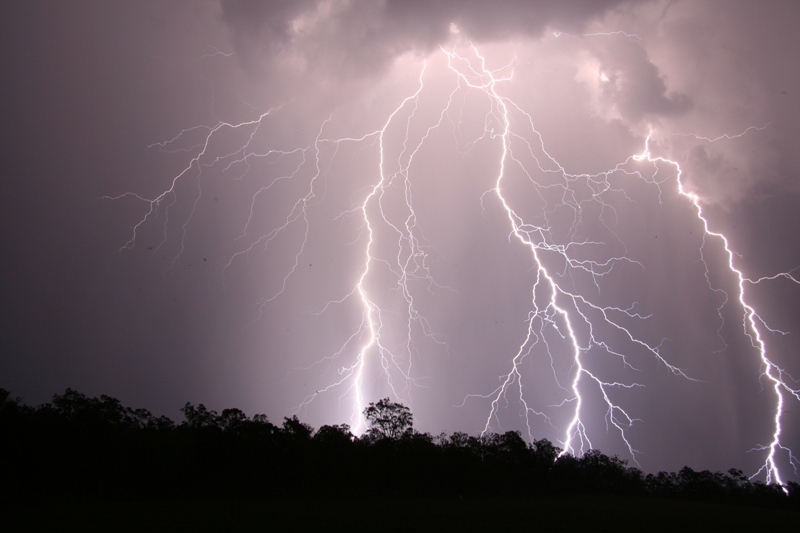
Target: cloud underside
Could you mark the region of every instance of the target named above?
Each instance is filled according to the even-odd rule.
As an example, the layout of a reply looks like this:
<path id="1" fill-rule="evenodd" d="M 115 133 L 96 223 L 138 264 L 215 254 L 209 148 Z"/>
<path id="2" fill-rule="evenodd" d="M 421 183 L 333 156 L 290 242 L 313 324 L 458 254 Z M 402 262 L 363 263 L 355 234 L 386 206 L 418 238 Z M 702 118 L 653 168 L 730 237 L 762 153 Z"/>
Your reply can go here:
<path id="1" fill-rule="evenodd" d="M 631 3 L 612 0 L 561 2 L 556 0 L 487 2 L 479 0 L 445 0 L 441 1 L 409 0 L 331 2 L 314 0 L 263 2 L 236 0 L 222 0 L 222 18 L 231 30 L 239 53 L 252 61 L 264 60 L 282 54 L 298 57 L 314 68 L 326 68 L 353 75 L 368 75 L 381 70 L 397 56 L 407 52 L 426 53 L 447 42 L 456 31 L 477 43 L 523 37 L 539 37 L 548 27 L 566 32 L 579 32 L 589 23 L 615 7 Z"/>

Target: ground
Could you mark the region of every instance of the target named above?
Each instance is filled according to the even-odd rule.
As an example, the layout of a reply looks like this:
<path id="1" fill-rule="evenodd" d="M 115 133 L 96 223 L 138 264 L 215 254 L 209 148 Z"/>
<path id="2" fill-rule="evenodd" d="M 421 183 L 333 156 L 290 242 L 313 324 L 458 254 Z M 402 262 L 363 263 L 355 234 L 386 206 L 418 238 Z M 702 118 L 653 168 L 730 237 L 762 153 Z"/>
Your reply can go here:
<path id="1" fill-rule="evenodd" d="M 293 531 L 330 529 L 356 531 L 480 531 L 522 529 L 529 531 L 663 531 L 711 529 L 718 530 L 765 530 L 775 528 L 791 531 L 800 517 L 797 512 L 664 500 L 597 496 L 476 498 L 372 496 L 366 499 L 336 497 L 284 498 L 226 501 L 120 502 L 93 502 L 46 504 L 34 506 L 17 506 L 4 512 L 5 531 L 244 531 L 252 530 Z"/>

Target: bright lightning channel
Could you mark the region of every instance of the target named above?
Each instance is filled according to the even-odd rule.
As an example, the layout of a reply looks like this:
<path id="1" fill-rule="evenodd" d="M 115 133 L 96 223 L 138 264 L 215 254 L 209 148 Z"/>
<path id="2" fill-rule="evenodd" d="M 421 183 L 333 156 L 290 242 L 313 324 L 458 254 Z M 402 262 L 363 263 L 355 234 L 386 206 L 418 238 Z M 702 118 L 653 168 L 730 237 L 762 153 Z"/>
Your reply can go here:
<path id="1" fill-rule="evenodd" d="M 224 266 L 223 273 L 238 260 L 258 250 L 266 250 L 275 239 L 291 227 L 299 226 L 303 236 L 278 289 L 260 299 L 259 310 L 283 294 L 308 244 L 310 225 L 308 211 L 318 193 L 318 184 L 326 172 L 321 149 L 326 146 L 334 149 L 328 167 L 343 145 L 378 146 L 379 156 L 374 181 L 350 210 L 340 215 L 361 218 L 364 243 L 362 259 L 352 288 L 339 299 L 328 302 L 321 312 L 354 298 L 361 310 L 361 320 L 340 348 L 310 366 L 332 365 L 352 352 L 351 362 L 338 367 L 339 377 L 303 399 L 297 409 L 306 408 L 320 395 L 338 392 L 340 401 L 350 402 L 352 429 L 357 435 L 365 430 L 362 412 L 367 402 L 365 382 L 369 373 L 381 373 L 394 397 L 411 402 L 414 387 L 422 386 L 413 369 L 416 331 L 434 343 L 445 345 L 416 306 L 414 283 L 421 281 L 428 287 L 440 287 L 432 276 L 428 254 L 430 247 L 418 223 L 410 177 L 415 158 L 434 130 L 448 123 L 457 128 L 450 115 L 458 93 L 473 92 L 483 96 L 488 105 L 483 134 L 465 147 L 468 151 L 481 140 L 500 144 L 494 185 L 480 198 L 482 203 L 493 196 L 502 208 L 510 228 L 510 237 L 529 251 L 534 273 L 525 336 L 510 361 L 510 368 L 490 394 L 468 394 L 460 406 L 476 399 L 490 403 L 481 434 L 499 427 L 498 411 L 515 391 L 529 440 L 533 440 L 537 419 L 561 433 L 562 454 L 580 455 L 593 448 L 586 422 L 586 391 L 591 387 L 602 398 L 606 431 L 615 431 L 636 463 L 638 452 L 628 434 L 638 419 L 614 398 L 622 391 L 644 386 L 638 383 L 604 379 L 585 364 L 585 355 L 592 349 L 617 358 L 625 368 L 634 369 L 631 352 L 647 354 L 673 375 L 694 381 L 684 370 L 670 363 L 662 354 L 662 346 L 637 337 L 625 323 L 649 318 L 636 311 L 636 306 L 604 306 L 576 289 L 575 278 L 588 278 L 599 294 L 601 280 L 620 264 L 643 269 L 641 263 L 625 255 L 587 259 L 578 251 L 603 249 L 605 243 L 586 240 L 559 241 L 551 217 L 556 210 L 546 208 L 536 221 L 527 220 L 506 193 L 511 169 L 527 178 L 544 205 L 555 190 L 561 206 L 573 213 L 568 235 L 574 238 L 587 202 L 606 212 L 616 213 L 604 197 L 608 194 L 628 195 L 611 177 L 621 175 L 659 187 L 669 178 L 657 178 L 661 164 L 674 170 L 679 193 L 691 203 L 707 237 L 719 239 L 727 255 L 729 272 L 738 282 L 738 299 L 746 332 L 761 359 L 763 377 L 770 383 L 775 396 L 774 430 L 770 444 L 755 448 L 767 452 L 763 466 L 752 476 L 764 475 L 768 482 L 783 483 L 777 460 L 782 453 L 796 470 L 797 458 L 781 441 L 783 406 L 789 395 L 800 401 L 800 391 L 787 385 L 790 376 L 769 357 L 761 328 L 770 330 L 746 298 L 745 286 L 782 277 L 798 283 L 791 271 L 751 280 L 737 267 L 726 235 L 711 230 L 698 196 L 685 190 L 678 162 L 651 155 L 649 134 L 643 151 L 601 174 L 570 174 L 547 151 L 531 116 L 497 89 L 513 79 L 513 64 L 492 71 L 477 48 L 472 45 L 465 56 L 453 50 L 440 49 L 456 82 L 442 111 L 415 138 L 411 133 L 425 86 L 426 66 L 421 69 L 416 90 L 397 105 L 380 128 L 357 137 L 326 138 L 324 132 L 332 117 L 322 123 L 313 144 L 286 150 L 255 151 L 251 144 L 276 107 L 249 121 L 192 127 L 153 147 L 165 151 L 194 153 L 186 167 L 171 179 L 169 187 L 152 199 L 130 191 L 109 199 L 132 198 L 144 203 L 147 209 L 120 250 L 133 248 L 143 227 L 164 212 L 163 232 L 156 251 L 167 241 L 170 208 L 177 200 L 177 183 L 195 175 L 199 191 L 188 217 L 180 224 L 181 246 L 171 265 L 184 251 L 183 240 L 200 196 L 199 178 L 205 167 L 222 166 L 224 171 L 257 157 L 298 158 L 291 172 L 272 180 L 254 194 L 241 240 L 250 236 L 258 198 L 279 181 L 297 179 L 305 168 L 311 167 L 306 193 L 295 201 L 281 224 L 235 252 Z M 551 413 L 528 404 L 521 366 L 541 346 L 549 360 L 553 378 L 564 398 L 549 408 L 570 413 L 560 429 Z M 404 341 L 399 348 L 385 342 L 387 311 L 374 287 L 387 275 L 391 275 L 403 305 Z M 212 158 L 211 142 L 228 131 L 249 131 L 246 142 L 233 151 Z M 552 335 L 567 343 L 571 368 L 568 379 L 558 377 Z M 171 148 L 189 135 L 204 131 L 200 142 L 191 148 Z M 601 327 L 622 338 L 629 348 L 616 347 L 599 332 Z M 387 208 L 391 193 L 401 191 L 401 214 Z M 630 168 L 632 164 L 650 163 L 656 171 L 650 177 Z M 378 244 L 390 243 L 395 253 L 388 257 L 377 252 Z M 735 138 L 760 128 L 752 127 L 737 135 L 703 139 L 709 142 Z M 403 142 L 391 141 L 389 132 L 400 128 Z M 592 194 L 582 200 L 576 190 L 577 184 Z M 548 177 L 548 183 L 539 183 L 532 172 Z M 524 159 L 535 161 L 533 169 Z"/>
<path id="2" fill-rule="evenodd" d="M 751 479 L 763 474 L 767 483 L 784 484 L 776 461 L 778 454 L 784 453 L 796 474 L 800 464 L 791 449 L 781 443 L 782 423 L 786 396 L 789 395 L 800 401 L 800 390 L 788 386 L 787 379 L 793 379 L 768 356 L 767 346 L 763 337 L 762 328 L 774 333 L 786 334 L 769 327 L 746 298 L 745 285 L 783 277 L 795 283 L 800 283 L 789 271 L 753 280 L 749 279 L 735 263 L 735 252 L 731 249 L 728 238 L 723 233 L 711 230 L 708 219 L 704 216 L 700 196 L 685 189 L 682 179 L 682 171 L 678 162 L 661 157 L 652 156 L 649 149 L 649 143 L 652 135 L 652 131 L 646 139 L 644 152 L 633 158 L 638 161 L 647 161 L 654 164 L 663 163 L 673 166 L 677 173 L 678 192 L 689 200 L 694 207 L 698 218 L 702 223 L 705 235 L 718 239 L 723 245 L 729 270 L 737 282 L 738 291 L 737 298 L 742 311 L 743 327 L 745 333 L 749 338 L 761 361 L 762 375 L 769 383 L 775 395 L 775 403 L 772 440 L 768 445 L 759 445 L 754 449 L 767 452 L 764 464 L 752 475 Z M 761 130 L 765 128 L 751 127 L 740 134 L 732 136 L 724 135 L 715 138 L 697 137 L 708 142 L 715 142 L 724 138 L 729 139 L 739 137 L 751 130 Z"/>
<path id="3" fill-rule="evenodd" d="M 521 138 L 512 128 L 509 116 L 511 108 L 521 113 L 540 143 L 539 150 L 564 178 L 562 186 L 565 192 L 570 189 L 569 183 L 583 176 L 571 175 L 546 152 L 541 138 L 534 128 L 531 117 L 511 101 L 499 95 L 496 89 L 497 85 L 510 80 L 511 74 L 500 77 L 486 68 L 484 59 L 473 46 L 473 52 L 479 62 L 480 68 L 468 67 L 474 78 L 457 71 L 460 78 L 471 88 L 483 91 L 495 107 L 494 114 L 501 126 L 501 132 L 492 136 L 499 139 L 502 146 L 494 192 L 507 214 L 513 236 L 530 250 L 538 274 L 532 289 L 532 307 L 527 324 L 527 334 L 511 362 L 511 371 L 501 378 L 501 384 L 489 395 L 470 395 L 492 400 L 482 434 L 490 431 L 500 403 L 505 400 L 511 386 L 516 384 L 529 436 L 532 440 L 530 415 L 541 416 L 548 424 L 552 422 L 545 413 L 532 409 L 525 400 L 520 363 L 530 354 L 533 344 L 540 339 L 546 343 L 543 327 L 547 324 L 556 326 L 555 317 L 561 317 L 565 331 L 560 334 L 569 340 L 574 364 L 574 376 L 570 385 L 571 395 L 564 403 L 574 403 L 573 415 L 564 433 L 562 455 L 569 453 L 580 455 L 593 447 L 581 415 L 584 400 L 580 383 L 585 380 L 594 385 L 601 394 L 606 407 L 606 428 L 614 427 L 636 463 L 636 452 L 625 431 L 637 420 L 613 400 L 610 395 L 611 389 L 639 387 L 641 384 L 603 381 L 583 365 L 581 356 L 592 347 L 601 348 L 624 359 L 624 355 L 594 337 L 594 327 L 584 310 L 589 309 L 600 313 L 602 323 L 623 332 L 630 342 L 644 348 L 674 374 L 691 379 L 684 371 L 668 363 L 661 354 L 658 346 L 645 343 L 611 317 L 612 313 L 621 313 L 631 317 L 640 317 L 629 309 L 603 307 L 593 303 L 586 297 L 564 288 L 546 266 L 539 254 L 547 252 L 561 254 L 566 265 L 584 268 L 594 276 L 602 277 L 608 270 L 594 270 L 598 266 L 607 266 L 609 262 L 578 264 L 568 256 L 568 249 L 581 243 L 573 242 L 560 246 L 549 240 L 550 228 L 528 224 L 515 211 L 502 193 L 507 164 L 522 164 L 514 156 L 510 141 L 512 137 Z M 742 310 L 744 330 L 759 354 L 763 376 L 770 383 L 775 395 L 772 442 L 755 448 L 767 452 L 764 464 L 753 474 L 753 478 L 763 474 L 767 483 L 784 484 L 777 463 L 778 453 L 784 453 L 797 474 L 798 462 L 792 451 L 781 443 L 782 421 L 787 394 L 800 401 L 800 390 L 790 387 L 788 380 L 793 379 L 768 356 L 761 328 L 774 332 L 784 333 L 770 328 L 747 301 L 745 285 L 782 277 L 798 283 L 797 279 L 787 272 L 754 280 L 749 280 L 735 264 L 735 255 L 726 236 L 720 232 L 713 231 L 704 215 L 699 196 L 688 191 L 683 184 L 681 167 L 676 161 L 650 155 L 650 134 L 646 137 L 644 153 L 630 157 L 625 162 L 606 172 L 586 177 L 607 190 L 611 188 L 606 178 L 632 161 L 668 165 L 674 168 L 679 193 L 692 204 L 706 236 L 720 239 L 728 259 L 727 265 L 738 286 L 737 299 Z M 695 137 L 708 142 L 739 138 L 752 130 L 761 131 L 766 127 L 751 127 L 736 135 L 725 134 L 715 138 Z M 589 330 L 588 340 L 583 343 L 577 337 L 574 325 L 584 321 Z M 544 307 L 537 305 L 537 295 L 542 289 L 548 296 Z M 451 69 L 456 60 L 469 63 L 453 52 L 448 52 Z M 612 262 L 633 260 L 613 257 Z M 633 172 L 636 176 L 645 179 L 639 172 Z M 701 248 L 701 260 L 705 263 Z"/>
<path id="4" fill-rule="evenodd" d="M 472 51 L 479 66 L 473 66 L 469 60 L 453 52 L 447 52 L 450 67 L 469 88 L 482 91 L 492 104 L 501 131 L 491 135 L 499 139 L 502 147 L 495 184 L 492 190 L 505 211 L 514 237 L 530 251 L 537 273 L 532 289 L 531 308 L 527 323 L 527 334 L 511 362 L 511 371 L 501 378 L 500 386 L 488 395 L 468 395 L 492 400 L 482 433 L 489 433 L 496 418 L 499 404 L 504 401 L 513 384 L 517 388 L 529 439 L 533 439 L 531 416 L 539 416 L 552 426 L 549 416 L 530 407 L 525 399 L 520 365 L 539 341 L 544 343 L 552 365 L 554 357 L 544 331 L 546 327 L 555 328 L 561 337 L 567 339 L 571 350 L 574 370 L 571 384 L 561 387 L 570 394 L 560 405 L 573 404 L 572 415 L 564 433 L 562 454 L 582 454 L 593 447 L 582 417 L 584 400 L 581 390 L 582 381 L 587 381 L 595 386 L 602 396 L 606 410 L 606 426 L 616 429 L 634 462 L 637 452 L 627 435 L 627 430 L 638 420 L 612 399 L 612 389 L 642 388 L 642 384 L 603 380 L 583 364 L 582 355 L 594 347 L 620 358 L 629 367 L 627 356 L 594 335 L 595 326 L 589 314 L 596 314 L 599 321 L 624 335 L 630 342 L 647 351 L 674 374 L 691 379 L 683 370 L 669 363 L 660 353 L 660 346 L 650 344 L 638 338 L 617 319 L 615 315 L 638 319 L 642 317 L 631 309 L 598 305 L 586 297 L 564 286 L 547 266 L 541 254 L 556 255 L 561 259 L 565 269 L 587 272 L 595 281 L 610 272 L 614 265 L 625 262 L 639 264 L 625 256 L 608 258 L 602 261 L 580 261 L 571 256 L 571 251 L 593 243 L 578 240 L 562 244 L 554 242 L 552 227 L 528 223 L 517 213 L 503 193 L 507 165 L 517 165 L 530 177 L 519 158 L 515 156 L 511 141 L 512 137 L 523 142 L 523 148 L 532 155 L 533 148 L 523 135 L 512 128 L 510 114 L 513 109 L 522 116 L 522 120 L 536 139 L 541 156 L 555 169 L 548 172 L 558 174 L 562 181 L 554 186 L 563 191 L 566 204 L 575 211 L 576 221 L 583 207 L 576 200 L 572 182 L 579 180 L 589 183 L 596 192 L 592 200 L 603 203 L 602 193 L 613 188 L 607 179 L 610 174 L 622 170 L 622 165 L 605 173 L 593 175 L 570 175 L 544 148 L 543 140 L 533 125 L 532 117 L 511 101 L 497 93 L 497 84 L 512 80 L 512 73 L 501 76 L 487 69 L 484 57 L 473 46 Z M 574 327 L 578 321 L 588 329 L 587 341 L 580 341 Z M 457 68 L 459 64 L 465 64 L 464 71 Z M 547 172 L 538 162 L 540 171 Z M 558 320 L 564 323 L 559 329 Z"/>

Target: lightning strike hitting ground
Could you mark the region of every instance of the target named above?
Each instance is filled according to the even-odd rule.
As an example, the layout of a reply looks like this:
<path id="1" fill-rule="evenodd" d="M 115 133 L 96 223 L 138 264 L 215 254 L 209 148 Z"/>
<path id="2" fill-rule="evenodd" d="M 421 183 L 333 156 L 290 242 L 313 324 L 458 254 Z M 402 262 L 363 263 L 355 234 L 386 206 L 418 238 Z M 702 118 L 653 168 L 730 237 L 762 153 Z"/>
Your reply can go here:
<path id="1" fill-rule="evenodd" d="M 774 430 L 771 442 L 766 445 L 759 445 L 753 449 L 767 452 L 764 464 L 758 471 L 751 475 L 752 479 L 763 473 L 768 484 L 772 482 L 783 485 L 783 481 L 776 460 L 778 454 L 783 454 L 797 474 L 798 461 L 792 450 L 781 443 L 782 421 L 785 407 L 786 395 L 790 395 L 800 402 L 800 389 L 794 389 L 788 385 L 787 380 L 796 381 L 782 369 L 776 365 L 768 355 L 766 342 L 763 337 L 762 328 L 774 333 L 783 334 L 787 333 L 769 327 L 748 302 L 745 289 L 747 282 L 752 284 L 781 277 L 800 283 L 788 272 L 753 280 L 748 279 L 735 264 L 735 253 L 731 248 L 727 237 L 722 233 L 710 230 L 708 221 L 704 216 L 700 197 L 696 194 L 687 191 L 682 180 L 682 172 L 679 163 L 662 157 L 653 157 L 649 150 L 650 135 L 648 135 L 644 152 L 634 158 L 638 161 L 647 161 L 654 164 L 663 163 L 672 166 L 676 169 L 678 190 L 694 206 L 698 219 L 702 222 L 704 234 L 720 241 L 725 251 L 730 272 L 737 282 L 738 291 L 737 298 L 742 311 L 742 323 L 744 332 L 750 340 L 761 361 L 762 375 L 773 390 L 775 395 Z M 745 132 L 734 136 L 723 135 L 713 139 L 702 137 L 705 141 L 714 142 L 723 138 L 734 138 L 744 134 L 751 129 L 759 130 L 764 128 L 748 128 Z"/>
<path id="2" fill-rule="evenodd" d="M 551 361 L 554 357 L 544 329 L 553 327 L 562 338 L 566 338 L 572 355 L 574 372 L 569 387 L 561 386 L 568 395 L 559 406 L 573 405 L 573 414 L 564 434 L 562 454 L 571 453 L 581 454 L 593 447 L 582 420 L 582 380 L 600 390 L 606 409 L 606 424 L 615 427 L 632 458 L 636 460 L 636 451 L 626 435 L 626 429 L 637 420 L 611 398 L 611 389 L 641 387 L 641 384 L 605 381 L 589 370 L 582 364 L 582 355 L 594 347 L 622 359 L 627 367 L 626 355 L 594 336 L 594 322 L 599 321 L 606 325 L 623 332 L 629 341 L 643 348 L 662 363 L 670 372 L 688 378 L 682 370 L 668 363 L 660 354 L 659 347 L 646 344 L 614 319 L 614 315 L 624 315 L 630 318 L 644 318 L 628 309 L 599 305 L 559 283 L 542 256 L 551 255 L 563 265 L 559 276 L 589 274 L 595 284 L 617 264 L 624 262 L 637 263 L 626 257 L 606 257 L 599 260 L 577 260 L 570 251 L 588 245 L 603 245 L 598 242 L 579 241 L 555 242 L 552 229 L 546 215 L 543 224 L 526 222 L 513 208 L 503 194 L 503 182 L 506 178 L 506 166 L 515 165 L 539 187 L 512 148 L 510 138 L 521 141 L 520 149 L 526 151 L 536 163 L 538 170 L 556 175 L 557 181 L 548 187 L 560 190 L 565 205 L 573 210 L 577 225 L 584 205 L 576 199 L 575 182 L 582 182 L 595 191 L 590 202 L 596 201 L 605 206 L 601 195 L 612 187 L 608 180 L 609 174 L 623 171 L 621 166 L 599 175 L 571 175 L 545 151 L 543 141 L 534 127 L 532 117 L 498 94 L 496 84 L 511 80 L 511 76 L 495 78 L 495 72 L 487 70 L 484 58 L 473 48 L 479 67 L 473 68 L 468 60 L 453 53 L 448 53 L 452 67 L 469 88 L 483 91 L 492 104 L 494 117 L 500 124 L 501 132 L 496 135 L 502 146 L 494 192 L 507 213 L 513 236 L 529 249 L 538 275 L 532 289 L 532 298 L 525 339 L 512 360 L 512 369 L 493 392 L 481 398 L 491 398 L 490 410 L 482 434 L 489 432 L 500 401 L 505 399 L 510 386 L 517 385 L 529 438 L 534 438 L 529 415 L 537 415 L 551 425 L 551 419 L 542 412 L 531 408 L 525 400 L 520 365 L 526 357 L 531 357 L 533 347 L 541 340 Z M 513 131 L 509 114 L 511 109 L 520 115 L 520 122 L 529 131 Z M 585 341 L 579 340 L 573 323 L 581 323 L 587 328 Z M 454 66 L 456 62 L 465 64 L 471 79 Z M 534 140 L 538 154 L 534 154 L 534 147 L 527 139 Z M 546 171 L 539 158 L 553 169 Z M 559 330 L 557 322 L 562 320 L 564 332 Z M 587 316 L 592 313 L 598 315 L 594 321 Z"/>
<path id="3" fill-rule="evenodd" d="M 138 234 L 148 224 L 162 224 L 162 238 L 156 251 L 169 240 L 170 210 L 178 200 L 178 184 L 196 179 L 197 193 L 188 214 L 177 225 L 181 243 L 171 265 L 184 251 L 183 241 L 202 193 L 201 177 L 211 167 L 226 173 L 258 159 L 284 162 L 290 170 L 268 179 L 253 195 L 247 220 L 239 239 L 243 245 L 222 265 L 222 275 L 253 254 L 279 253 L 270 246 L 291 232 L 299 236 L 276 288 L 258 299 L 254 328 L 266 307 L 283 297 L 309 246 L 310 212 L 322 202 L 331 170 L 340 159 L 372 151 L 377 154 L 371 174 L 352 197 L 352 205 L 333 220 L 359 220 L 361 231 L 354 243 L 359 265 L 341 296 L 322 305 L 320 315 L 356 301 L 361 316 L 344 343 L 300 372 L 337 368 L 338 377 L 302 398 L 297 409 L 305 409 L 326 396 L 349 405 L 354 433 L 365 431 L 362 413 L 378 380 L 399 400 L 413 404 L 416 389 L 432 386 L 421 353 L 426 345 L 447 346 L 418 304 L 419 292 L 446 292 L 451 290 L 437 280 L 432 267 L 436 248 L 425 236 L 415 202 L 415 179 L 437 179 L 417 174 L 416 161 L 435 133 L 448 132 L 462 157 L 481 149 L 493 154 L 494 165 L 479 201 L 486 213 L 499 208 L 507 222 L 507 233 L 497 237 L 523 249 L 530 272 L 530 305 L 524 316 L 522 341 L 508 359 L 508 369 L 491 392 L 467 394 L 459 407 L 488 409 L 481 433 L 503 430 L 500 411 L 514 404 L 531 441 L 546 427 L 558 433 L 563 454 L 582 454 L 591 449 L 599 411 L 606 433 L 614 433 L 635 463 L 640 452 L 630 434 L 632 426 L 641 423 L 634 406 L 626 405 L 626 393 L 645 386 L 633 380 L 610 377 L 616 367 L 633 373 L 647 360 L 677 378 L 703 384 L 688 371 L 670 362 L 663 339 L 654 341 L 634 331 L 636 324 L 659 318 L 640 312 L 637 302 L 617 301 L 607 294 L 607 278 L 624 269 L 645 270 L 643 263 L 629 254 L 616 226 L 618 210 L 636 202 L 628 188 L 634 181 L 654 190 L 660 202 L 663 187 L 673 184 L 692 206 L 704 236 L 699 254 L 705 266 L 704 251 L 716 241 L 725 251 L 729 273 L 737 285 L 744 330 L 761 362 L 761 377 L 774 393 L 773 440 L 753 450 L 765 453 L 764 465 L 753 476 L 763 476 L 769 482 L 783 483 L 778 460 L 781 453 L 793 468 L 799 466 L 794 454 L 780 439 L 786 401 L 800 399 L 800 391 L 788 384 L 794 380 L 770 357 L 764 332 L 781 333 L 768 327 L 746 298 L 746 286 L 781 278 L 799 283 L 791 271 L 750 280 L 736 264 L 736 255 L 724 233 L 711 230 L 699 196 L 686 190 L 678 162 L 651 155 L 648 135 L 644 151 L 601 173 L 572 174 L 548 152 L 532 116 L 503 93 L 503 85 L 514 81 L 514 63 L 492 70 L 476 47 L 463 47 L 463 51 L 441 49 L 449 72 L 446 102 L 433 113 L 420 111 L 430 89 L 429 66 L 421 68 L 416 89 L 391 110 L 380 128 L 350 137 L 329 137 L 326 131 L 338 119 L 335 112 L 321 124 L 312 144 L 290 148 L 256 149 L 254 139 L 279 109 L 272 109 L 249 121 L 188 128 L 172 139 L 152 146 L 160 150 L 194 154 L 165 190 L 151 199 L 130 191 L 110 199 L 133 198 L 145 204 L 145 214 L 135 225 L 122 251 L 136 247 Z M 277 225 L 265 232 L 256 223 L 262 197 L 283 181 L 306 183 Z M 543 379 L 553 383 L 560 396 L 549 402 L 529 399 Z M 216 147 L 226 136 L 237 132 L 246 139 L 229 151 Z M 532 360 L 545 360 L 551 375 L 528 375 Z M 734 139 L 760 127 L 750 127 L 738 135 L 696 138 L 708 142 Z M 482 117 L 482 126 L 474 132 L 465 125 L 474 114 Z M 533 201 L 516 193 L 523 188 L 533 195 Z M 712 285 L 705 265 L 710 291 L 727 295 Z M 201 132 L 199 143 L 189 143 L 188 138 Z M 209 55 L 226 55 L 214 48 Z M 603 234 L 602 240 L 586 235 Z"/>

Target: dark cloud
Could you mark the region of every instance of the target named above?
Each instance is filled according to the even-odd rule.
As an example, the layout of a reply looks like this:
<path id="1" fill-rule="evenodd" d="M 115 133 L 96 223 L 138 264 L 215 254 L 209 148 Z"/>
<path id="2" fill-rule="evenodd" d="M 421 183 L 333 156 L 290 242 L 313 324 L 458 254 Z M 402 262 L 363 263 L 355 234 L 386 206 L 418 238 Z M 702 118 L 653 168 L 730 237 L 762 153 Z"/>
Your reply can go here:
<path id="1" fill-rule="evenodd" d="M 238 51 L 249 60 L 261 65 L 274 61 L 276 54 L 299 61 L 302 65 L 341 76 L 374 75 L 383 71 L 387 64 L 406 52 L 427 53 L 449 40 L 451 29 L 456 29 L 475 42 L 495 41 L 512 38 L 537 37 L 548 27 L 578 32 L 590 21 L 614 7 L 632 2 L 617 0 L 563 2 L 554 0 L 540 0 L 533 2 L 506 0 L 496 2 L 447 0 L 436 1 L 414 0 L 387 0 L 383 1 L 357 0 L 346 2 L 300 1 L 261 2 L 245 0 L 226 0 L 222 2 L 223 18 L 233 32 Z"/>
<path id="2" fill-rule="evenodd" d="M 580 33 L 588 22 L 623 4 L 630 5 L 636 2 L 615 0 L 603 0 L 599 1 L 583 0 L 565 2 L 556 0 L 541 0 L 532 2 L 516 0 L 490 3 L 473 0 L 462 2 L 452 0 L 449 4 L 452 19 L 469 37 L 479 41 L 487 41 L 520 37 L 538 37 L 547 28 L 564 32 Z"/>
<path id="3" fill-rule="evenodd" d="M 649 76 L 650 80 L 662 79 L 667 88 L 662 94 L 656 86 L 653 95 L 663 94 L 670 101 L 673 95 L 686 95 L 691 99 L 691 112 L 672 117 L 663 116 L 660 124 L 671 132 L 681 134 L 671 140 L 675 156 L 687 154 L 696 148 L 687 134 L 693 133 L 706 139 L 697 141 L 711 158 L 723 158 L 725 171 L 720 173 L 704 173 L 705 168 L 688 166 L 687 180 L 709 202 L 723 204 L 730 208 L 733 204 L 747 199 L 750 192 L 768 183 L 775 187 L 796 193 L 798 189 L 795 169 L 800 167 L 800 155 L 792 147 L 800 143 L 800 132 L 795 126 L 800 120 L 800 106 L 794 105 L 799 95 L 795 87 L 800 87 L 800 70 L 787 67 L 787 53 L 798 46 L 798 35 L 794 28 L 800 17 L 800 5 L 796 2 L 768 1 L 756 3 L 737 0 L 723 3 L 715 2 L 678 2 L 641 4 L 637 9 L 614 12 L 606 22 L 646 36 L 642 43 L 648 59 L 658 68 L 657 76 Z M 716 139 L 724 134 L 736 135 L 753 126 L 768 126 L 762 131 L 750 131 L 738 143 L 722 142 L 707 143 L 707 139 Z M 663 107 L 670 109 L 670 102 L 657 97 Z"/>
<path id="4" fill-rule="evenodd" d="M 601 86 L 602 104 L 605 109 L 617 109 L 625 123 L 636 124 L 643 120 L 683 113 L 691 108 L 692 104 L 689 95 L 669 90 L 665 77 L 648 57 L 644 46 L 614 39 L 607 43 L 597 43 L 593 48 L 593 52 L 598 60 L 603 80 Z"/>
<path id="5" fill-rule="evenodd" d="M 222 18 L 234 33 L 234 39 L 240 52 L 244 52 L 250 55 L 262 55 L 271 56 L 287 49 L 291 44 L 294 32 L 292 24 L 299 15 L 311 12 L 316 6 L 318 2 L 314 0 L 277 0 L 269 1 L 247 0 L 222 0 L 221 4 L 222 12 Z"/>

